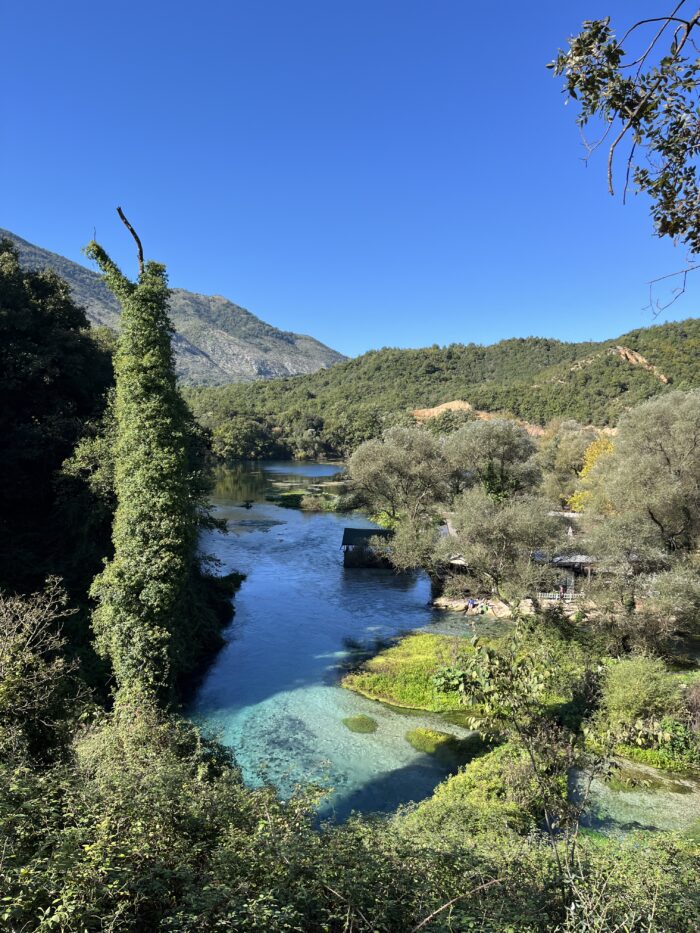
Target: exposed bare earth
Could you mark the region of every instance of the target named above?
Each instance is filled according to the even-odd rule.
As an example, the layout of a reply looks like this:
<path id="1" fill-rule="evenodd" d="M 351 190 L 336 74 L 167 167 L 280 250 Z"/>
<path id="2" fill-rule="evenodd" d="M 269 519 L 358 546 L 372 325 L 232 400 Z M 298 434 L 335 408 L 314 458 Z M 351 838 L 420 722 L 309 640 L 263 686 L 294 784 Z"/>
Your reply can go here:
<path id="1" fill-rule="evenodd" d="M 412 415 L 419 423 L 423 423 L 442 414 L 447 411 L 467 411 L 472 413 L 477 420 L 490 420 L 504 418 L 515 421 L 527 431 L 531 436 L 543 436 L 544 428 L 515 418 L 504 412 L 488 412 L 474 409 L 469 402 L 462 400 L 453 400 L 439 405 L 432 408 L 416 409 L 412 411 Z"/>
<path id="2" fill-rule="evenodd" d="M 608 348 L 606 352 L 611 355 L 616 355 L 629 364 L 633 366 L 637 366 L 642 368 L 651 374 L 663 384 L 666 385 L 670 382 L 669 378 L 664 374 L 654 365 L 649 362 L 642 354 L 622 345 Z M 593 363 L 596 358 L 595 356 L 579 360 L 570 367 L 572 371 L 583 369 Z"/>

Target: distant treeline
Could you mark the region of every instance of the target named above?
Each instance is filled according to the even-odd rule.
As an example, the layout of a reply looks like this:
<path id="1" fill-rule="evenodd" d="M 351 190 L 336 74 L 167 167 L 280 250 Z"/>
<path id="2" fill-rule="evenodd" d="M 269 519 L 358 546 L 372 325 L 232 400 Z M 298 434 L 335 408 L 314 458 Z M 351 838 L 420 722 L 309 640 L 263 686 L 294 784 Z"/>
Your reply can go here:
<path id="1" fill-rule="evenodd" d="M 414 350 L 382 349 L 307 376 L 211 388 L 188 388 L 185 395 L 198 420 L 212 432 L 214 452 L 223 459 L 289 457 L 344 456 L 389 426 L 409 422 L 411 409 L 463 399 L 479 410 L 505 412 L 539 426 L 561 417 L 599 426 L 615 424 L 622 412 L 670 388 L 690 389 L 700 385 L 700 319 L 690 319 L 634 331 L 603 343 L 567 343 L 541 338 L 510 339 L 491 346 L 457 344 Z"/>

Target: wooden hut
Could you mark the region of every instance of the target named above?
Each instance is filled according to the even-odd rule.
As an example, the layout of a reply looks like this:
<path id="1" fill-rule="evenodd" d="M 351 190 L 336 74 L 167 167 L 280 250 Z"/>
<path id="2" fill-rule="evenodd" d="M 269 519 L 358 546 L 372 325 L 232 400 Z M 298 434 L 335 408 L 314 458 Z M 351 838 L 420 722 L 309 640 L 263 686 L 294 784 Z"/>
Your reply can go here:
<path id="1" fill-rule="evenodd" d="M 388 566 L 388 561 L 372 547 L 371 542 L 372 538 L 381 538 L 387 540 L 391 538 L 393 532 L 386 529 L 364 528 L 345 528 L 341 545 L 344 556 L 344 566 L 349 567 L 378 567 Z"/>

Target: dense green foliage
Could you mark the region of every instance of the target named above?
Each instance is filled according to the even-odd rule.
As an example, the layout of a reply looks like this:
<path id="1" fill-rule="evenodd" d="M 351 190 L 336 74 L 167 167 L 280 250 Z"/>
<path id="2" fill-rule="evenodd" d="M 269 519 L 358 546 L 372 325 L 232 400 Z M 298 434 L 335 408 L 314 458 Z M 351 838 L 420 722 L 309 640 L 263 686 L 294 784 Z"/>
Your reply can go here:
<path id="1" fill-rule="evenodd" d="M 99 246 L 93 242 L 86 251 L 101 267 L 110 288 L 122 303 L 122 328 L 115 357 L 116 391 L 114 408 L 116 509 L 113 532 L 114 556 L 92 586 L 98 605 L 93 618 L 98 648 L 110 660 L 119 688 L 135 684 L 162 691 L 169 683 L 174 636 L 184 631 L 189 612 L 186 597 L 195 559 L 196 537 L 198 525 L 197 501 L 191 497 L 186 412 L 176 386 L 171 343 L 172 327 L 167 313 L 168 291 L 164 268 L 151 261 L 141 268 L 138 284 L 128 281 Z"/>
<path id="2" fill-rule="evenodd" d="M 484 411 L 503 411 L 540 426 L 563 417 L 594 425 L 614 424 L 627 408 L 667 390 L 667 385 L 689 389 L 700 383 L 697 361 L 700 350 L 700 320 L 694 319 L 630 332 L 613 342 L 575 344 L 537 338 L 509 340 L 491 346 L 455 345 L 414 350 L 382 349 L 308 376 L 245 385 L 186 389 L 186 397 L 199 422 L 212 431 L 215 452 L 223 458 L 348 455 L 366 440 L 377 436 L 388 426 L 413 422 L 409 411 L 461 399 Z M 642 362 L 617 351 L 620 345 L 643 356 Z"/>
<path id="3" fill-rule="evenodd" d="M 101 334 L 89 331 L 85 313 L 72 302 L 67 285 L 51 272 L 28 272 L 20 268 L 15 250 L 8 241 L 0 241 L 0 437 L 0 586 L 26 591 L 41 585 L 47 576 L 59 573 L 77 588 L 88 585 L 104 553 L 104 541 L 96 545 L 97 554 L 81 553 L 82 561 L 75 560 L 84 514 L 72 507 L 59 480 L 60 466 L 104 410 L 106 392 L 113 378 L 109 349 L 100 343 Z M 69 490 L 72 498 L 86 491 L 74 482 Z"/>
<path id="4" fill-rule="evenodd" d="M 301 933 L 393 933 L 479 929 L 492 933 L 609 930 L 689 933 L 695 928 L 698 845 L 675 835 L 601 841 L 576 832 L 576 812 L 566 804 L 566 767 L 595 759 L 596 743 L 635 741 L 640 751 L 691 764 L 700 714 L 694 671 L 677 677 L 661 661 L 624 655 L 601 660 L 602 635 L 583 633 L 560 613 L 537 613 L 499 644 L 465 646 L 464 639 L 417 634 L 380 654 L 347 680 L 354 688 L 399 703 L 443 712 L 446 730 L 409 730 L 406 739 L 431 754 L 464 756 L 471 763 L 426 801 L 386 818 L 353 818 L 342 826 L 317 826 L 318 791 L 307 787 L 285 803 L 269 788 L 248 790 L 228 752 L 168 709 L 172 686 L 212 642 L 220 593 L 204 574 L 195 549 L 198 530 L 207 519 L 202 504 L 201 441 L 174 384 L 164 269 L 149 262 L 136 283 L 128 282 L 96 245 L 93 251 L 123 304 L 123 327 L 115 360 L 117 384 L 109 402 L 89 366 L 80 376 L 74 355 L 58 352 L 54 359 L 56 405 L 72 404 L 71 377 L 96 406 L 80 415 L 55 449 L 43 395 L 32 389 L 23 423 L 37 428 L 33 448 L 48 454 L 35 465 L 38 488 L 56 490 L 56 509 L 95 511 L 77 540 L 60 535 L 46 543 L 39 575 L 54 572 L 69 541 L 73 560 L 88 554 L 85 575 L 107 551 L 97 531 L 113 516 L 114 554 L 97 580 L 96 635 L 121 688 L 108 703 L 109 670 L 89 671 L 79 663 L 65 638 L 85 591 L 67 594 L 51 579 L 42 592 L 13 596 L 17 581 L 3 578 L 0 588 L 0 927 L 14 933 L 21 931 L 297 931 Z M 438 547 L 429 527 L 446 504 L 456 502 L 456 524 L 483 553 L 483 586 L 496 559 L 504 592 L 539 566 L 530 553 L 557 531 L 535 494 L 551 460 L 566 481 L 581 459 L 581 428 L 566 426 L 568 451 L 547 461 L 521 427 L 508 422 L 445 424 L 451 439 L 414 427 L 395 428 L 380 441 L 400 536 L 408 518 L 407 559 L 414 530 L 425 532 L 421 554 Z M 8 357 L 28 388 L 32 361 L 45 359 L 39 337 L 52 312 L 55 292 L 30 298 L 39 322 L 29 353 L 19 334 Z M 682 566 L 667 594 L 682 592 L 688 608 L 695 530 L 691 522 L 676 541 Z M 675 518 L 675 481 L 687 492 L 688 475 L 675 468 L 651 487 L 658 514 Z M 499 746 L 452 740 L 448 724 L 473 716 Z M 82 318 L 77 330 L 49 335 L 101 365 L 110 361 L 80 334 Z M 630 665 L 645 682 L 654 720 L 638 724 Z M 670 396 L 669 435 L 678 440 L 694 410 Z M 3 303 L 3 327 L 20 333 L 27 307 Z M 6 458 L 12 483 L 25 449 L 16 441 Z M 591 471 L 591 514 L 604 501 Z M 369 733 L 374 721 L 358 716 L 345 724 Z M 380 479 L 359 456 L 374 496 Z M 9 488 L 2 500 L 4 528 L 12 511 Z M 582 742 L 586 720 L 594 730 L 593 742 Z M 640 451 L 620 446 L 628 464 Z"/>
<path id="5" fill-rule="evenodd" d="M 98 244 L 92 242 L 85 251 L 102 269 L 106 282 L 122 305 L 121 328 L 115 356 L 116 389 L 113 408 L 114 439 L 113 443 L 115 511 L 113 533 L 114 556 L 93 583 L 92 596 L 98 602 L 93 617 L 97 648 L 110 661 L 119 688 L 134 686 L 168 694 L 181 674 L 192 669 L 197 652 L 217 644 L 219 621 L 214 610 L 214 588 L 203 580 L 197 533 L 209 518 L 204 505 L 205 486 L 198 471 L 198 436 L 177 386 L 171 340 L 173 331 L 168 314 L 169 291 L 164 267 L 154 262 L 142 263 L 137 284 L 127 279 Z"/>
<path id="6" fill-rule="evenodd" d="M 470 422 L 442 439 L 419 427 L 387 430 L 381 440 L 361 444 L 349 462 L 349 476 L 368 505 L 393 500 L 394 538 L 375 544 L 398 569 L 421 568 L 431 574 L 433 586 L 468 609 L 475 599 L 507 611 L 516 624 L 513 636 L 498 646 L 452 646 L 453 658 L 440 664 L 445 638 L 412 635 L 345 678 L 344 685 L 371 697 L 430 710 L 449 709 L 435 699 L 434 688 L 472 705 L 472 723 L 507 736 L 526 748 L 540 785 L 551 832 L 566 819 L 556 801 L 572 766 L 595 773 L 589 756 L 613 749 L 659 767 L 695 768 L 700 760 L 694 677 L 681 685 L 666 665 L 669 658 L 683 656 L 689 640 L 700 635 L 700 576 L 698 566 L 700 391 L 670 392 L 625 413 L 615 434 L 600 435 L 571 421 L 552 427 L 537 447 L 524 429 L 510 421 Z M 579 482 L 585 486 L 585 514 L 569 518 L 541 493 L 551 490 L 561 503 L 563 489 L 581 492 L 571 477 L 579 466 Z M 579 602 L 568 607 L 555 593 L 570 565 L 590 569 L 584 580 L 567 579 Z M 523 617 L 536 633 L 535 638 L 523 634 Z M 698 665 L 688 658 L 681 662 L 694 671 Z M 544 793 L 557 775 L 559 783 Z M 445 535 L 436 533 L 442 519 Z"/>

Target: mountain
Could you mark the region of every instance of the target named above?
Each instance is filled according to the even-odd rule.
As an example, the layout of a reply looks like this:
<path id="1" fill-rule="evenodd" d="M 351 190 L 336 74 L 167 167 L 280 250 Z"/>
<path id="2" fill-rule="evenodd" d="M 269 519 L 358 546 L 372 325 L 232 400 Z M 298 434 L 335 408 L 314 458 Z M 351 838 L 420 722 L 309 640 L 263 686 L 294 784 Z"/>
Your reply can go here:
<path id="1" fill-rule="evenodd" d="M 197 417 L 223 439 L 225 434 L 237 441 L 230 448 L 302 455 L 309 451 L 324 454 L 343 454 L 387 424 L 410 420 L 415 409 L 429 409 L 449 403 L 451 408 L 472 408 L 477 411 L 506 413 L 532 425 L 543 425 L 556 418 L 575 419 L 585 424 L 614 425 L 625 410 L 652 396 L 675 388 L 688 389 L 700 386 L 700 319 L 695 318 L 636 330 L 608 341 L 573 343 L 535 337 L 505 340 L 490 346 L 457 344 L 416 350 L 381 349 L 311 375 L 248 385 L 188 390 L 187 397 Z"/>
<path id="2" fill-rule="evenodd" d="M 183 383 L 194 385 L 217 385 L 312 373 L 342 361 L 345 357 L 309 336 L 279 330 L 261 320 L 245 309 L 220 296 L 208 296 L 173 288 L 170 311 L 175 330 L 174 345 L 178 375 Z M 52 268 L 68 282 L 75 299 L 84 309 L 93 324 L 118 330 L 120 308 L 98 273 L 28 242 L 9 231 L 0 228 L 0 237 L 7 237 L 17 246 L 22 264 L 29 268 Z"/>

